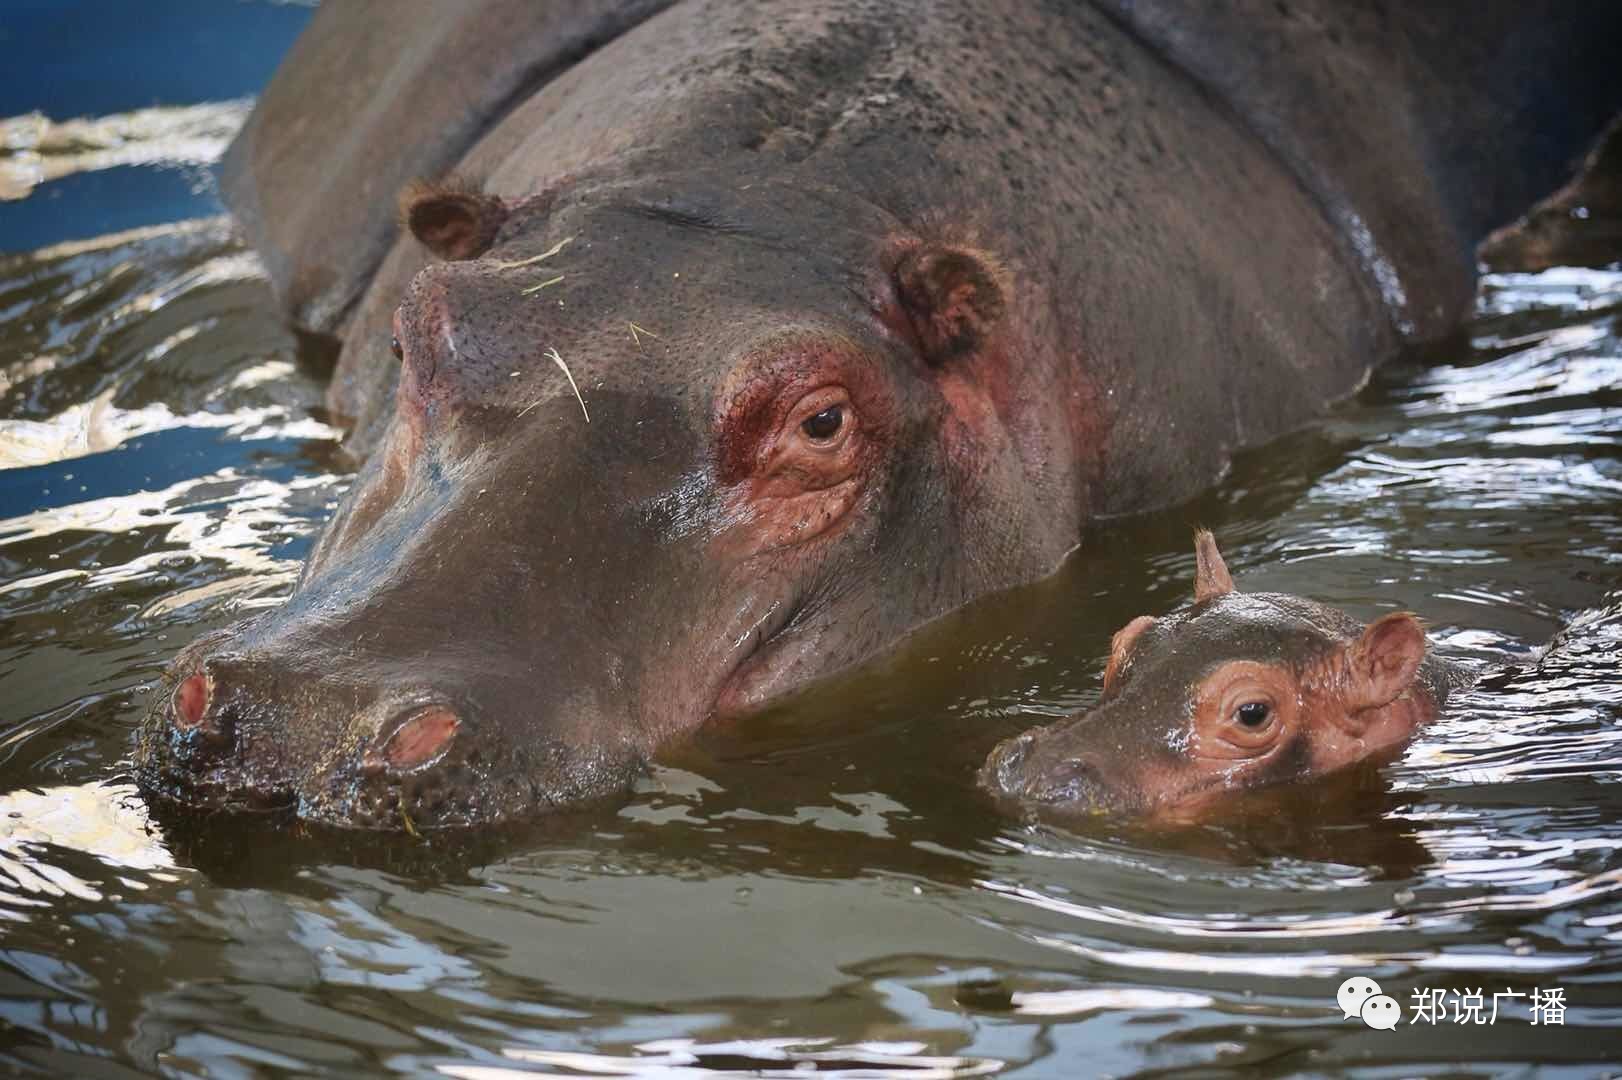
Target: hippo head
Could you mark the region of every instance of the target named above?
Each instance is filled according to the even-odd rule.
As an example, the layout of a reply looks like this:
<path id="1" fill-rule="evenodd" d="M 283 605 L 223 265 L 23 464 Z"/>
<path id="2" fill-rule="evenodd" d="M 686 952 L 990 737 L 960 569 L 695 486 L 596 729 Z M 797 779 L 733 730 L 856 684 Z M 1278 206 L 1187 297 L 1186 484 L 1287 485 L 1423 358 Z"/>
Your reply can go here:
<path id="1" fill-rule="evenodd" d="M 1051 816 L 1115 813 L 1176 817 L 1195 812 L 1232 792 L 1329 773 L 1400 746 L 1435 713 L 1447 689 L 1446 661 L 1427 657 L 1427 640 L 1419 621 L 1409 613 L 1391 613 L 1365 626 L 1333 608 L 1289 595 L 1237 592 L 1209 531 L 1196 535 L 1198 570 L 1194 605 L 1160 620 L 1140 615 L 1113 637 L 1098 707 L 1080 717 L 1018 735 L 995 748 L 981 771 L 981 784 L 995 796 Z"/>
<path id="2" fill-rule="evenodd" d="M 741 176 L 584 181 L 517 200 L 444 188 L 416 190 L 403 206 L 409 231 L 436 256 L 413 280 L 368 349 L 399 371 L 392 418 L 285 605 L 196 642 L 178 658 L 138 737 L 136 768 L 144 791 L 197 807 L 289 809 L 307 820 L 381 828 L 472 824 L 566 806 L 622 790 L 658 748 L 708 722 L 740 716 L 871 655 L 912 628 L 981 592 L 1049 572 L 1077 538 L 1082 454 L 1054 446 L 1075 436 L 1055 411 L 1073 398 L 1032 373 L 1061 365 L 1027 328 L 1033 302 L 1014 271 L 963 233 L 917 231 L 864 200 Z M 693 193 L 726 191 L 722 205 Z"/>

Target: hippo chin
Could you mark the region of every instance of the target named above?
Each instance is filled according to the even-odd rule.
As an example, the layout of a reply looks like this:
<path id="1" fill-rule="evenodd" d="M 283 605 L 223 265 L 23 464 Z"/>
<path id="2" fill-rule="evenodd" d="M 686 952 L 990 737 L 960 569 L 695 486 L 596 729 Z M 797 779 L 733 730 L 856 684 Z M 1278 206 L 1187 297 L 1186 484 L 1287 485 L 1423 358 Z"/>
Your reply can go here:
<path id="1" fill-rule="evenodd" d="M 1050 574 L 1094 520 L 1183 499 L 1218 477 L 1233 450 L 1283 432 L 1354 389 L 1403 343 L 1443 335 L 1471 305 L 1475 242 L 1546 193 L 1622 101 L 1612 52 L 1622 12 L 1614 6 L 1271 4 L 758 3 L 355 0 L 321 7 L 226 157 L 224 191 L 292 321 L 343 340 L 328 406 L 353 425 L 346 447 L 363 468 L 284 606 L 196 642 L 180 654 L 137 739 L 136 775 L 147 794 L 207 808 L 288 808 L 307 820 L 386 828 L 471 824 L 546 811 L 621 791 L 660 747 L 858 664 L 970 598 Z"/>
<path id="2" fill-rule="evenodd" d="M 1432 653 L 1418 619 L 1406 612 L 1391 613 L 1365 626 L 1339 610 L 1292 595 L 1237 592 L 1210 532 L 1196 533 L 1197 577 L 1194 605 L 1164 618 L 1137 617 L 1113 637 L 1099 705 L 1081 716 L 1008 739 L 993 750 L 980 773 L 980 785 L 995 797 L 1058 819 L 1109 813 L 1185 821 L 1246 790 L 1319 777 L 1394 753 L 1438 713 L 1451 693 L 1472 679 L 1464 667 Z"/>

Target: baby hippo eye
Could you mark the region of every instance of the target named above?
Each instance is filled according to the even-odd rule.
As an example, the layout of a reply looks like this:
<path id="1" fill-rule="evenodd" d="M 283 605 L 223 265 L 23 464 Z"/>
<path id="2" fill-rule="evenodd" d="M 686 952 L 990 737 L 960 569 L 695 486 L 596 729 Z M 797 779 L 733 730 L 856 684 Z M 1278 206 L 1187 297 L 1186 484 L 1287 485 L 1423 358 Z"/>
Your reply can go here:
<path id="1" fill-rule="evenodd" d="M 403 349 L 398 336 L 391 337 L 390 346 L 391 351 L 396 360 L 403 360 Z"/>
<path id="2" fill-rule="evenodd" d="M 1234 712 L 1234 719 L 1245 728 L 1253 731 L 1261 729 L 1269 721 L 1271 714 L 1270 706 L 1266 702 L 1258 701 L 1253 701 L 1240 704 Z"/>
<path id="3" fill-rule="evenodd" d="M 833 405 L 809 417 L 802 423 L 801 428 L 810 439 L 821 442 L 831 439 L 839 432 L 844 420 L 842 405 Z"/>

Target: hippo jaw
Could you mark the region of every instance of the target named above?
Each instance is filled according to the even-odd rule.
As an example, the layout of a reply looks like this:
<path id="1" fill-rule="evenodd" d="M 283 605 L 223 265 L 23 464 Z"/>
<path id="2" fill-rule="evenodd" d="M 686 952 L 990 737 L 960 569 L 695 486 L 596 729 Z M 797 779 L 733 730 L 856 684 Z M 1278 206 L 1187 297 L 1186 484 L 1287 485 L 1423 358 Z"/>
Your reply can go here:
<path id="1" fill-rule="evenodd" d="M 830 249 L 805 251 L 749 238 L 795 190 L 753 189 L 754 217 L 734 205 L 723 229 L 706 224 L 713 215 L 673 207 L 664 184 L 657 205 L 626 194 L 550 198 L 544 215 L 479 201 L 467 214 L 512 213 L 493 248 L 473 255 L 465 238 L 492 232 L 476 222 L 444 244 L 456 257 L 420 272 L 395 315 L 392 346 L 402 358 L 394 414 L 378 448 L 320 540 L 287 604 L 184 651 L 137 738 L 136 766 L 144 790 L 189 806 L 286 807 L 303 819 L 383 829 L 476 824 L 544 812 L 621 792 L 660 749 L 712 719 L 755 711 L 813 681 L 862 662 L 926 621 L 989 589 L 1045 575 L 1075 542 L 1077 477 L 1020 441 L 1069 428 L 1060 423 L 1005 427 L 1034 408 L 1073 409 L 1073 400 L 1043 392 L 1039 404 L 1012 401 L 1008 367 L 1052 361 L 1019 334 L 1012 271 L 970 249 L 899 234 L 894 222 L 857 202 L 818 235 Z M 1029 543 L 975 553 L 974 544 L 1019 528 Z M 624 309 L 623 298 L 673 296 L 677 307 Z"/>

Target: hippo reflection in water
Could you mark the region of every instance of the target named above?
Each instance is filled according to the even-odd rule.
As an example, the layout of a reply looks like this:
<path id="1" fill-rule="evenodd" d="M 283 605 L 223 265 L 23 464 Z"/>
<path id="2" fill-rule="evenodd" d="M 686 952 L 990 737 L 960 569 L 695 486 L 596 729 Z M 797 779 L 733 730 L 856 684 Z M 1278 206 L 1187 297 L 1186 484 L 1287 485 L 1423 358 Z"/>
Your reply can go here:
<path id="1" fill-rule="evenodd" d="M 542 812 L 621 791 L 654 754 L 714 719 L 738 717 L 864 661 L 971 598 L 1049 575 L 1096 519 L 1172 503 L 1214 481 L 1235 449 L 1282 433 L 1353 390 L 1402 345 L 1445 335 L 1471 307 L 1476 242 L 1550 191 L 1622 102 L 1622 4 L 1291 2 L 932 3 L 344 0 L 318 10 L 225 159 L 223 190 L 292 322 L 343 342 L 328 400 L 362 469 L 285 605 L 192 643 L 176 660 L 137 741 L 136 776 L 145 793 L 194 807 L 288 809 L 308 820 L 386 828 L 471 824 Z"/>
<path id="2" fill-rule="evenodd" d="M 1437 714 L 1451 693 L 1472 681 L 1465 667 L 1432 653 L 1416 616 L 1398 611 L 1364 625 L 1337 609 L 1292 595 L 1237 591 L 1210 532 L 1196 534 L 1197 578 L 1193 606 L 1160 619 L 1140 615 L 1113 637 L 1098 707 L 1074 719 L 1018 735 L 994 748 L 980 774 L 981 785 L 995 796 L 1049 816 L 1063 817 L 1105 812 L 1180 816 L 1247 789 L 1317 777 L 1396 751 Z"/>

